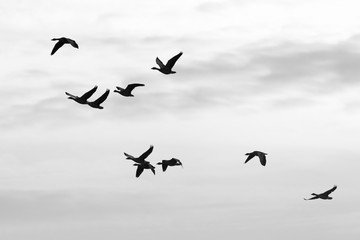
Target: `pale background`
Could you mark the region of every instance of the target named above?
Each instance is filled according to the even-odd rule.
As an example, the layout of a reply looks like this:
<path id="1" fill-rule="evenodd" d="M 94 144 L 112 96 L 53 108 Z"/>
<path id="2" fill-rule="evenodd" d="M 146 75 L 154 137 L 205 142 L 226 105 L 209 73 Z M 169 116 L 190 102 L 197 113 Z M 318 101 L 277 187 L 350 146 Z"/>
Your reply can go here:
<path id="1" fill-rule="evenodd" d="M 305 239 L 358 240 L 360 235 L 359 144 L 360 122 L 360 3 L 356 0 L 230 0 L 226 1 L 186 0 L 179 1 L 149 0 L 95 0 L 89 1 L 55 0 L 2 0 L 0 4 L 0 102 L 0 240 L 17 240 L 174 239 L 248 239 L 301 240 Z M 133 82 L 143 83 L 147 86 L 134 89 L 135 98 L 125 98 L 112 92 L 100 111 L 66 99 L 65 91 L 79 95 L 98 85 L 98 90 L 91 99 L 95 99 L 107 90 Z M 164 174 L 158 165 L 155 177 L 148 169 L 137 180 L 133 163 L 124 159 L 123 151 L 136 156 L 147 150 L 151 143 L 155 149 L 148 159 L 153 164 L 163 159 L 179 158 L 185 166 L 169 168 Z M 175 66 L 176 75 L 165 75 L 152 70 L 157 56 L 165 62 L 180 51 L 185 52 Z M 50 57 L 54 43 L 49 39 L 64 36 L 78 41 L 79 50 L 67 45 Z M 330 189 L 335 184 L 339 185 L 331 201 L 303 201 L 313 192 L 319 193 Z M 263 167 L 256 158 L 245 165 L 245 152 L 260 150 L 268 153 L 268 165 Z"/>

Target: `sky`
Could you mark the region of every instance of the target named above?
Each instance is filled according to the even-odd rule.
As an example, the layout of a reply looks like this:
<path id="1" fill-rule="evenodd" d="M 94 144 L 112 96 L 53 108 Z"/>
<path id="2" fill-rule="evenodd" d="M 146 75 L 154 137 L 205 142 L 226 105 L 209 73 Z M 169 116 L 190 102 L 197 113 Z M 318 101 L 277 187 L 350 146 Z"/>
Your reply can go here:
<path id="1" fill-rule="evenodd" d="M 0 3 L 1 60 L 0 83 L 0 238 L 6 240 L 149 239 L 250 239 L 301 240 L 305 239 L 354 240 L 360 236 L 358 221 L 360 217 L 359 162 L 358 136 L 360 132 L 360 27 L 359 2 L 354 0 L 212 0 L 134 0 L 130 1 L 98 0 L 81 1 L 77 0 L 14 0 Z M 153 164 L 174 157 L 181 160 L 184 167 L 169 167 L 165 173 L 156 164 L 156 176 L 146 169 L 139 179 L 135 177 L 135 167 L 124 156 L 124 151 L 137 157 L 151 146 L 155 148 L 147 160 Z M 112 90 L 101 110 L 78 104 L 66 98 L 65 91 L 80 96 L 95 86 L 99 88 L 89 100 L 97 99 L 106 89 Z M 184 53 L 174 67 L 176 74 L 165 75 L 151 69 L 157 56 L 165 62 L 180 51 Z M 50 56 L 54 43 L 51 38 L 68 37 L 79 43 L 79 50 L 66 45 Z M 146 84 L 134 90 L 135 98 L 125 98 L 113 92 L 116 86 L 125 86 L 130 83 Z M 333 200 L 303 201 L 313 193 L 321 193 L 334 186 L 339 186 L 332 194 Z M 256 158 L 245 164 L 245 153 L 259 150 L 267 153 L 267 165 L 263 167 Z"/>

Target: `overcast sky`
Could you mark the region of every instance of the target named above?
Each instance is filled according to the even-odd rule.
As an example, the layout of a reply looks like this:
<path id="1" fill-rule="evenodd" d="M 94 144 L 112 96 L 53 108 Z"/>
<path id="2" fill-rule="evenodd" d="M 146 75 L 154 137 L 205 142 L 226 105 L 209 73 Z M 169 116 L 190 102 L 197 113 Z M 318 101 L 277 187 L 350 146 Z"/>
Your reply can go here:
<path id="1" fill-rule="evenodd" d="M 359 238 L 360 200 L 359 182 L 360 84 L 360 3 L 355 0 L 212 0 L 134 0 L 130 1 L 98 0 L 81 1 L 77 0 L 14 0 L 0 2 L 0 57 L 1 61 L 0 86 L 0 238 L 6 240 L 63 240 L 174 239 L 248 239 L 301 240 L 305 239 L 354 240 Z M 157 164 L 155 177 L 148 169 L 137 180 L 133 163 L 125 159 L 124 152 L 137 156 L 146 151 L 151 144 L 155 149 L 147 160 L 154 164 L 164 159 L 179 158 L 185 167 L 171 167 L 164 173 Z M 112 90 L 101 111 L 68 100 L 64 92 L 80 95 L 96 85 L 98 89 L 91 99 L 96 99 L 107 89 Z M 181 51 L 185 52 L 175 66 L 176 75 L 164 75 L 151 69 L 157 56 L 165 62 Z M 126 98 L 112 92 L 116 87 L 135 82 L 146 86 L 134 90 L 135 98 Z M 70 37 L 78 42 L 79 50 L 66 45 L 50 56 L 55 37 Z M 321 193 L 337 184 L 339 188 L 332 194 L 333 200 L 304 201 L 312 192 Z M 244 165 L 245 153 L 258 150 L 268 153 L 266 167 L 261 166 L 257 158 Z"/>

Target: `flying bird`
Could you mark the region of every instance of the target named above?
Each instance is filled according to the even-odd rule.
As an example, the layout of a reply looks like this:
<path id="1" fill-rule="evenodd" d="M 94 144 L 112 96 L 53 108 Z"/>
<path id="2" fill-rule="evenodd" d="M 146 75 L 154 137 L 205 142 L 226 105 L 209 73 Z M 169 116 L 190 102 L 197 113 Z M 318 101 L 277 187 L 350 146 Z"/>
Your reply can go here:
<path id="1" fill-rule="evenodd" d="M 106 100 L 109 94 L 110 90 L 108 88 L 105 93 L 99 97 L 99 98 L 92 102 L 88 102 L 88 105 L 94 108 L 103 109 L 103 107 L 99 105 L 102 103 Z"/>
<path id="2" fill-rule="evenodd" d="M 135 157 L 131 155 L 124 152 L 124 154 L 126 157 L 126 159 L 131 160 L 137 163 L 141 163 L 140 164 L 144 162 L 147 157 L 152 153 L 153 149 L 153 145 L 150 145 L 149 149 L 147 150 L 142 154 L 139 157 Z"/>
<path id="3" fill-rule="evenodd" d="M 318 199 L 331 200 L 332 198 L 333 197 L 329 197 L 329 193 L 330 194 L 337 189 L 337 187 L 335 184 L 334 187 L 327 191 L 319 194 L 313 193 L 311 195 L 315 196 L 308 199 L 303 198 L 305 199 L 303 200 L 311 200 Z"/>
<path id="4" fill-rule="evenodd" d="M 245 162 L 246 163 L 253 158 L 253 157 L 258 156 L 260 160 L 260 162 L 264 167 L 266 164 L 266 157 L 267 153 L 264 153 L 260 151 L 254 151 L 250 153 L 246 153 L 245 155 L 249 155 L 248 156 Z"/>
<path id="5" fill-rule="evenodd" d="M 182 167 L 182 164 L 180 160 L 175 158 L 171 158 L 170 160 L 162 160 L 162 161 L 157 163 L 157 165 L 162 165 L 162 168 L 164 172 L 165 172 L 168 166 L 176 166 L 181 165 Z"/>
<path id="6" fill-rule="evenodd" d="M 84 94 L 80 97 L 73 95 L 67 92 L 64 93 L 69 96 L 68 99 L 71 99 L 77 102 L 77 103 L 84 104 L 88 104 L 87 99 L 91 97 L 97 89 L 97 86 L 94 87 L 94 88 Z"/>
<path id="7" fill-rule="evenodd" d="M 132 84 L 128 84 L 126 88 L 125 89 L 117 86 L 117 90 L 114 90 L 114 92 L 116 92 L 124 96 L 129 97 L 133 97 L 135 96 L 131 93 L 134 88 L 141 86 L 146 86 L 143 84 L 138 83 L 134 83 Z"/>
<path id="8" fill-rule="evenodd" d="M 157 70 L 164 74 L 173 74 L 177 72 L 173 71 L 172 70 L 172 69 L 176 62 L 180 57 L 183 53 L 184 52 L 180 52 L 180 53 L 173 57 L 164 65 L 162 61 L 157 57 L 156 59 L 156 63 L 158 64 L 160 68 L 154 67 L 150 68 L 156 70 Z"/>
<path id="9" fill-rule="evenodd" d="M 137 166 L 136 177 L 139 177 L 145 168 L 146 169 L 150 169 L 153 173 L 155 176 L 155 168 L 154 166 L 150 164 L 150 162 L 144 160 L 152 153 L 153 149 L 153 147 L 151 144 L 148 150 L 147 150 L 142 154 L 138 157 L 135 157 L 131 155 L 124 152 L 124 154 L 126 157 L 126 159 L 131 160 L 135 162 L 134 166 Z"/>
<path id="10" fill-rule="evenodd" d="M 150 169 L 153 173 L 155 176 L 155 167 L 152 165 L 147 161 L 143 161 L 142 163 L 135 163 L 134 166 L 137 166 L 136 175 L 137 178 L 141 175 L 145 168 L 146 169 Z"/>
<path id="11" fill-rule="evenodd" d="M 69 38 L 62 37 L 60 38 L 54 38 L 50 40 L 54 41 L 58 41 L 54 46 L 52 50 L 51 55 L 52 55 L 60 48 L 65 44 L 70 44 L 75 48 L 79 48 L 78 44 L 73 40 Z"/>

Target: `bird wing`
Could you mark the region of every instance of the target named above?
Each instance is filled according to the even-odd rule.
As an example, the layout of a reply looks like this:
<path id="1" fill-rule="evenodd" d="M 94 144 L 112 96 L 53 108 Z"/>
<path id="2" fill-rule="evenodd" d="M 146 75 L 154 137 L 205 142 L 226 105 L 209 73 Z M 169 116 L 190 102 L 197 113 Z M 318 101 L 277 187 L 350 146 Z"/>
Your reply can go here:
<path id="1" fill-rule="evenodd" d="M 168 166 L 166 162 L 165 164 L 163 161 L 162 168 L 163 172 L 165 172 Z"/>
<path id="2" fill-rule="evenodd" d="M 74 40 L 67 38 L 68 43 L 70 43 L 73 47 L 78 48 L 80 47 L 78 45 Z"/>
<path id="3" fill-rule="evenodd" d="M 259 154 L 258 157 L 259 155 L 260 162 L 264 167 L 266 164 L 266 158 L 265 154 Z"/>
<path id="4" fill-rule="evenodd" d="M 136 177 L 138 178 L 142 173 L 144 169 L 141 165 L 138 165 L 136 172 Z"/>
<path id="5" fill-rule="evenodd" d="M 321 194 L 322 195 L 328 195 L 334 191 L 336 190 L 337 186 L 335 185 L 334 187 L 327 191 Z"/>
<path id="6" fill-rule="evenodd" d="M 60 41 L 58 41 L 54 46 L 52 50 L 51 55 L 52 55 L 60 48 L 64 45 L 64 42 Z"/>
<path id="7" fill-rule="evenodd" d="M 107 88 L 106 92 L 93 102 L 99 105 L 104 102 L 107 98 L 109 94 L 110 90 L 108 89 Z"/>
<path id="8" fill-rule="evenodd" d="M 143 84 L 138 83 L 134 83 L 132 84 L 128 84 L 126 88 L 126 90 L 130 92 L 135 88 L 141 86 L 146 86 Z"/>
<path id="9" fill-rule="evenodd" d="M 165 66 L 161 60 L 157 57 L 156 60 L 157 65 L 158 64 L 160 68 L 164 68 Z"/>
<path id="10" fill-rule="evenodd" d="M 155 175 L 155 166 L 154 168 L 151 164 L 150 166 L 152 166 L 150 168 L 154 175 Z"/>
<path id="11" fill-rule="evenodd" d="M 166 65 L 166 67 L 170 68 L 170 69 L 175 65 L 176 61 L 180 58 L 183 53 L 184 52 L 180 52 L 180 53 L 176 55 L 169 60 L 168 61 Z"/>
<path id="12" fill-rule="evenodd" d="M 126 159 L 131 159 L 132 160 L 136 158 L 131 155 L 124 152 L 124 155 L 128 158 Z"/>
<path id="13" fill-rule="evenodd" d="M 97 89 L 98 86 L 95 86 L 94 88 L 84 94 L 80 97 L 81 99 L 86 100 L 92 96 Z"/>
<path id="14" fill-rule="evenodd" d="M 306 199 L 304 197 L 304 200 L 312 200 L 320 198 L 318 197 L 320 196 L 316 196 Z"/>
<path id="15" fill-rule="evenodd" d="M 153 150 L 153 146 L 151 145 L 147 151 L 142 154 L 139 158 L 140 159 L 144 160 L 150 155 Z"/>
<path id="16" fill-rule="evenodd" d="M 75 98 L 76 98 L 78 97 L 67 92 L 64 93 L 69 96 Z"/>
<path id="17" fill-rule="evenodd" d="M 255 155 L 254 151 L 253 153 L 250 153 L 247 158 L 245 162 L 246 163 L 250 160 L 255 156 Z"/>

